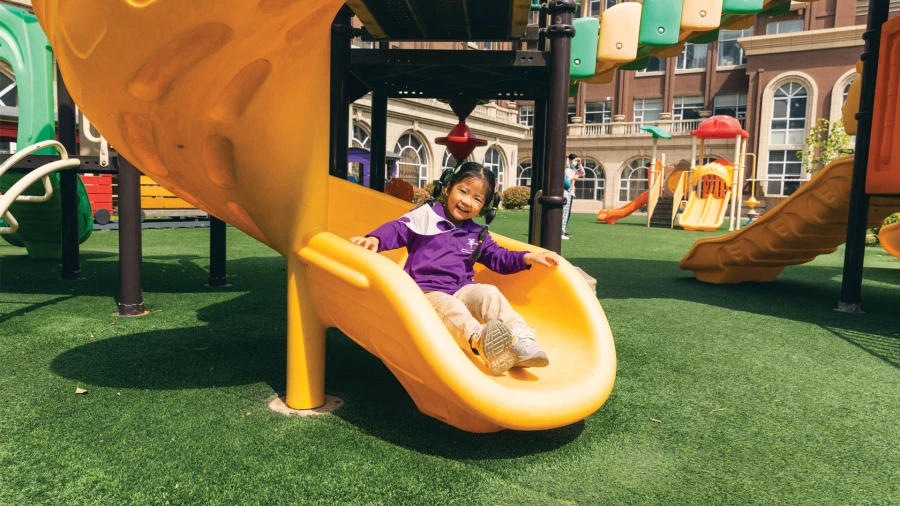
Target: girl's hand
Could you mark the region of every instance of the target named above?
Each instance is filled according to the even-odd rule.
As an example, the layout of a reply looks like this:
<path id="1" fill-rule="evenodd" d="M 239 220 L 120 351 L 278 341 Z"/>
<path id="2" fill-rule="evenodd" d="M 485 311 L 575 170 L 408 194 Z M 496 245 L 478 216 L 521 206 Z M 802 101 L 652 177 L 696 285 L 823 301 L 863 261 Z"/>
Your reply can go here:
<path id="1" fill-rule="evenodd" d="M 550 251 L 538 253 L 526 253 L 524 259 L 527 265 L 531 265 L 536 263 L 547 267 L 551 267 L 560 265 L 561 257 L 554 252 Z"/>
<path id="2" fill-rule="evenodd" d="M 349 239 L 351 243 L 360 246 L 377 253 L 380 242 L 378 238 L 372 237 L 353 237 Z"/>

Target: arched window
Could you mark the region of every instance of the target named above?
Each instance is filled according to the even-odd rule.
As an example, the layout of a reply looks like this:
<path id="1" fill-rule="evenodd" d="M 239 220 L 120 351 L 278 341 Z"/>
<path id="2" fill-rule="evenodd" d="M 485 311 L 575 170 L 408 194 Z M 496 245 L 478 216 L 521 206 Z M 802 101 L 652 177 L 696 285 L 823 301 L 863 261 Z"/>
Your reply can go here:
<path id="1" fill-rule="evenodd" d="M 486 151 L 483 164 L 485 168 L 491 170 L 497 178 L 497 192 L 502 192 L 504 189 L 504 165 L 502 156 L 499 150 L 495 147 L 491 147 Z"/>
<path id="2" fill-rule="evenodd" d="M 399 177 L 408 182 L 414 186 L 422 188 L 428 183 L 428 155 L 422 142 L 412 134 L 408 133 L 401 136 L 396 145 L 395 151 L 401 155 L 398 164 Z"/>
<path id="3" fill-rule="evenodd" d="M 842 92 L 842 106 L 847 100 L 849 95 L 850 89 L 853 83 L 851 79 L 845 86 Z"/>
<path id="4" fill-rule="evenodd" d="M 803 149 L 807 125 L 807 109 L 808 93 L 806 87 L 796 82 L 789 82 L 779 86 L 774 95 L 767 169 L 767 195 L 789 195 L 798 189 L 803 175 L 802 162 L 798 155 Z"/>
<path id="5" fill-rule="evenodd" d="M 806 128 L 807 104 L 808 94 L 806 89 L 801 83 L 789 82 L 779 87 L 775 93 L 771 126 L 770 145 L 803 145 Z"/>
<path id="6" fill-rule="evenodd" d="M 619 194 L 619 201 L 631 201 L 637 198 L 643 192 L 648 190 L 648 168 L 652 161 L 650 158 L 643 157 L 633 160 L 626 165 L 621 172 Z"/>
<path id="7" fill-rule="evenodd" d="M 516 181 L 518 186 L 531 186 L 532 170 L 532 161 L 529 159 L 525 159 L 518 164 L 517 171 L 517 176 Z"/>
<path id="8" fill-rule="evenodd" d="M 446 149 L 444 153 L 442 164 L 442 169 L 455 169 L 459 163 L 453 156 L 449 150 L 450 149 Z M 463 162 L 471 161 L 471 156 L 464 160 Z"/>
<path id="9" fill-rule="evenodd" d="M 354 123 L 353 125 L 352 132 L 353 136 L 351 140 L 351 147 L 355 147 L 359 148 L 370 149 L 370 139 L 369 134 L 361 125 Z"/>
<path id="10" fill-rule="evenodd" d="M 584 159 L 583 163 L 585 171 L 585 176 L 575 181 L 575 198 L 582 199 L 603 201 L 605 194 L 605 171 L 599 163 L 590 159 Z"/>

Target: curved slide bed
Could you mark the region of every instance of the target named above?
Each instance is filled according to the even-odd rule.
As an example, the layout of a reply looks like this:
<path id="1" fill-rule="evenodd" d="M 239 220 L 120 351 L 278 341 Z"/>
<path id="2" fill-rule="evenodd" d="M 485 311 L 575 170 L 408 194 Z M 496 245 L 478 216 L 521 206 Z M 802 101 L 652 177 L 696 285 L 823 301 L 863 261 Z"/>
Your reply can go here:
<path id="1" fill-rule="evenodd" d="M 410 204 L 328 176 L 329 86 L 329 40 L 332 21 L 343 0 L 222 2 L 214 0 L 158 0 L 99 2 L 92 0 L 34 0 L 34 8 L 57 53 L 60 69 L 77 103 L 116 149 L 170 191 L 265 243 L 288 259 L 287 405 L 309 409 L 324 404 L 324 329 L 334 325 L 387 364 L 424 413 L 468 431 L 485 432 L 506 428 L 532 430 L 559 427 L 586 418 L 603 404 L 612 389 L 616 368 L 615 351 L 607 320 L 596 298 L 573 267 L 565 262 L 557 269 L 535 268 L 509 277 L 481 271 L 476 279 L 497 285 L 536 330 L 552 361 L 546 369 L 516 370 L 492 378 L 476 358 L 460 350 L 420 290 L 400 268 L 402 253 L 375 254 L 346 241 L 408 211 Z M 497 242 L 511 248 L 526 248 L 523 244 L 496 235 Z"/>
<path id="2" fill-rule="evenodd" d="M 678 264 L 681 269 L 694 271 L 697 279 L 704 282 L 721 284 L 738 283 L 746 281 L 773 282 L 786 266 L 802 264 L 813 260 L 817 255 L 833 253 L 846 239 L 853 157 L 849 156 L 833 161 L 786 200 L 746 227 L 726 235 L 698 240 Z M 868 227 L 876 227 L 889 215 L 900 210 L 900 202 L 887 198 L 871 197 Z"/>
<path id="3" fill-rule="evenodd" d="M 607 224 L 615 224 L 618 220 L 628 216 L 646 206 L 649 200 L 649 191 L 643 191 L 637 198 L 625 205 L 613 210 L 599 210 L 597 217 L 597 221 L 604 222 Z"/>

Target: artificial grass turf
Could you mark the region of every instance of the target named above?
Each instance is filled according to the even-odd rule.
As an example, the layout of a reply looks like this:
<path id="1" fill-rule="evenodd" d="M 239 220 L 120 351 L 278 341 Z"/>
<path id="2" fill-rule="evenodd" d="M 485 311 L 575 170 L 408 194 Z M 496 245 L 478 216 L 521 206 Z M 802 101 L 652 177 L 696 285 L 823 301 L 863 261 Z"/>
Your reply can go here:
<path id="1" fill-rule="evenodd" d="M 337 413 L 317 418 L 290 418 L 267 411 L 266 400 L 284 388 L 285 260 L 233 229 L 229 229 L 229 289 L 206 289 L 207 230 L 145 230 L 144 294 L 150 316 L 134 319 L 113 318 L 118 284 L 115 232 L 97 233 L 82 246 L 84 281 L 61 282 L 56 263 L 29 261 L 18 248 L 0 247 L 0 504 L 204 503 L 208 504 L 891 504 L 900 502 L 897 418 L 900 413 L 900 340 L 896 308 L 900 292 L 900 264 L 877 248 L 868 248 L 863 316 L 833 312 L 840 291 L 840 252 L 785 271 L 776 283 L 761 285 L 716 286 L 700 284 L 676 263 L 700 233 L 643 228 L 638 217 L 610 226 L 595 223 L 592 215 L 574 215 L 568 228 L 575 236 L 562 244 L 565 257 L 598 279 L 598 293 L 616 339 L 619 372 L 610 401 L 584 422 L 552 431 L 477 435 L 462 432 L 419 414 L 403 389 L 382 364 L 336 330 L 328 333 L 327 391 L 347 402 Z M 491 229 L 521 239 L 527 227 L 525 213 L 501 212 Z M 82 397 L 73 393 L 78 385 L 90 391 Z"/>

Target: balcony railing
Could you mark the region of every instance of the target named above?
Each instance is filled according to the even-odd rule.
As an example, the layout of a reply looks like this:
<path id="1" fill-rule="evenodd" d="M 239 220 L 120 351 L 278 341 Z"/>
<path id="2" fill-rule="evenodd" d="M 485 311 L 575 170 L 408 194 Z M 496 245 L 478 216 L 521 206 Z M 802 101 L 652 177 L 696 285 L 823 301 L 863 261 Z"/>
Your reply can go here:
<path id="1" fill-rule="evenodd" d="M 703 119 L 694 119 L 690 120 L 661 120 L 649 122 L 624 122 L 592 123 L 586 124 L 574 123 L 568 125 L 568 137 L 597 137 L 642 136 L 651 137 L 650 133 L 641 130 L 641 126 L 648 125 L 658 126 L 675 136 L 688 136 L 694 130 L 698 128 Z M 529 127 L 526 133 L 526 138 L 531 138 L 533 134 L 533 127 Z M 746 122 L 745 118 L 739 118 L 742 128 L 746 128 Z"/>

